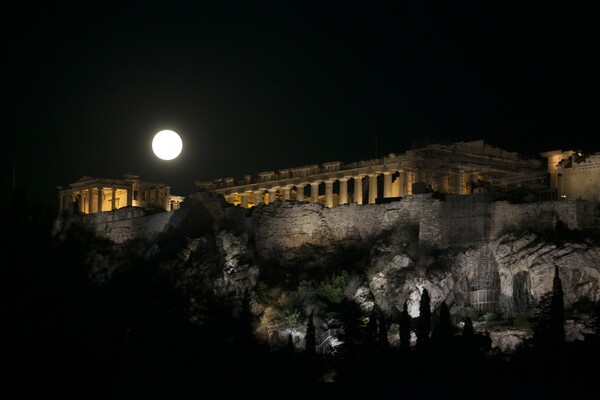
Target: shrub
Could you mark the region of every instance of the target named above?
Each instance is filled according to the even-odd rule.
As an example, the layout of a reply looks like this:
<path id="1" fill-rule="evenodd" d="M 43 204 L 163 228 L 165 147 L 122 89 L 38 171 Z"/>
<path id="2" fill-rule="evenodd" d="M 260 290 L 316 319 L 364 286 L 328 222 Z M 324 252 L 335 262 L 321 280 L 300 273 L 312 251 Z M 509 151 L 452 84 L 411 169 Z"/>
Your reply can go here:
<path id="1" fill-rule="evenodd" d="M 517 313 L 515 317 L 513 324 L 516 328 L 525 328 L 529 326 L 529 318 L 527 314 L 525 313 Z"/>
<path id="2" fill-rule="evenodd" d="M 463 313 L 463 317 L 466 318 L 468 317 L 469 318 L 472 320 L 476 319 L 475 316 L 475 312 L 473 306 L 469 304 L 467 304 L 464 306 Z"/>
<path id="3" fill-rule="evenodd" d="M 332 303 L 336 304 L 340 304 L 344 298 L 345 287 L 346 288 L 348 284 L 348 276 L 347 272 L 343 271 L 338 275 L 332 275 L 330 279 L 319 284 L 317 291 L 318 296 Z"/>
<path id="4" fill-rule="evenodd" d="M 263 305 L 269 305 L 270 300 L 269 295 L 269 289 L 267 285 L 267 284 L 262 281 L 258 281 L 254 289 L 258 299 Z"/>
<path id="5" fill-rule="evenodd" d="M 483 315 L 483 320 L 487 322 L 495 321 L 498 320 L 498 317 L 496 313 L 490 312 L 488 312 Z"/>
<path id="6" fill-rule="evenodd" d="M 293 328 L 298 328 L 301 323 L 301 313 L 297 310 L 293 310 L 295 311 L 288 311 L 284 314 L 283 319 L 283 321 L 286 327 Z"/>

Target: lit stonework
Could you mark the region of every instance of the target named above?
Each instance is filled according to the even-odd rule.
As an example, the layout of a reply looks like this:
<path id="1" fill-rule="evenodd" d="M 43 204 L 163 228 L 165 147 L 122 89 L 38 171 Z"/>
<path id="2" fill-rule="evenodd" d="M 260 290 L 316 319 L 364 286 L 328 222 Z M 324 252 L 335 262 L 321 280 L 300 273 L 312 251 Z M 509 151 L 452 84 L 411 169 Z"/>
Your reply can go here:
<path id="1" fill-rule="evenodd" d="M 124 174 L 122 179 L 111 179 L 84 177 L 77 182 L 70 184 L 66 187 L 58 187 L 59 195 L 59 210 L 67 210 L 72 204 L 77 212 L 87 214 L 109 211 L 125 207 L 159 208 L 169 211 L 178 209 L 184 197 L 170 194 L 170 186 L 162 184 L 145 182 L 141 181 L 137 175 L 129 174 Z"/>
<path id="2" fill-rule="evenodd" d="M 546 174 L 539 160 L 521 159 L 516 153 L 490 146 L 480 141 L 445 144 L 434 143 L 407 151 L 402 155 L 392 154 L 382 158 L 344 164 L 338 161 L 273 171 L 259 173 L 256 177 L 248 175 L 239 180 L 228 178 L 196 182 L 198 189 L 223 195 L 227 202 L 249 208 L 261 203 L 269 204 L 276 200 L 294 200 L 302 202 L 322 203 L 329 208 L 347 203 L 374 204 L 385 199 L 397 198 L 430 191 L 436 191 L 449 194 L 468 194 L 493 190 L 506 191 L 521 187 L 545 187 Z"/>
<path id="3" fill-rule="evenodd" d="M 586 200 L 590 202 L 600 202 L 600 153 L 586 154 L 580 151 L 566 151 L 558 150 L 549 152 L 542 153 L 542 155 L 548 159 L 548 172 L 550 175 L 552 188 L 556 189 L 557 193 L 560 198 L 573 200 L 576 199 Z"/>

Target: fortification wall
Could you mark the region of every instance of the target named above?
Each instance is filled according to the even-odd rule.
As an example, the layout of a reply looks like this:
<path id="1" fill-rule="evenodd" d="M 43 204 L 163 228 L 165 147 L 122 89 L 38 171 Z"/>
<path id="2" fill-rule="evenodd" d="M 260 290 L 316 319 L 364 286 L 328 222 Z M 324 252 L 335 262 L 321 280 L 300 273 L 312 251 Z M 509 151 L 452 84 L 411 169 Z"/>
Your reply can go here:
<path id="1" fill-rule="evenodd" d="M 391 203 L 367 205 L 349 204 L 331 208 L 327 208 L 320 204 L 304 204 L 293 202 L 279 202 L 271 205 L 258 207 L 253 210 L 251 224 L 257 251 L 262 255 L 274 254 L 280 252 L 292 251 L 306 245 L 321 247 L 336 243 L 354 243 L 363 242 L 377 236 L 383 232 L 405 226 L 424 226 L 420 231 L 420 239 L 427 243 L 440 241 L 444 237 L 442 223 L 440 219 L 441 205 L 439 200 L 431 199 L 430 195 L 414 195 Z M 428 221 L 422 224 L 422 218 Z"/>
<path id="2" fill-rule="evenodd" d="M 569 199 L 578 199 L 587 200 L 591 202 L 600 202 L 600 153 L 597 153 L 584 158 L 576 158 L 568 162 L 564 160 L 560 163 L 559 170 L 558 183 L 560 194 L 565 196 Z"/>
<path id="3" fill-rule="evenodd" d="M 163 212 L 149 215 L 145 215 L 143 209 L 130 207 L 132 208 L 124 208 L 108 212 L 104 212 L 82 216 L 85 222 L 100 236 L 107 238 L 116 243 L 122 243 L 130 239 L 139 238 L 152 239 L 167 229 L 171 220 L 177 211 Z"/>
<path id="4" fill-rule="evenodd" d="M 511 204 L 505 201 L 500 201 L 492 203 L 490 239 L 496 239 L 505 229 L 513 229 L 525 226 L 550 227 L 554 226 L 558 220 L 562 221 L 571 229 L 581 229 L 593 227 L 594 221 L 598 218 L 597 211 L 597 207 L 595 204 L 580 200 L 557 200 L 553 201 L 519 204 Z"/>
<path id="5" fill-rule="evenodd" d="M 384 232 L 407 227 L 418 227 L 420 246 L 445 248 L 451 245 L 467 245 L 498 238 L 503 231 L 529 225 L 553 227 L 559 219 L 571 229 L 591 228 L 600 216 L 597 204 L 579 200 L 565 200 L 520 204 L 511 204 L 505 201 L 489 202 L 482 201 L 476 196 L 461 196 L 443 201 L 433 198 L 428 194 L 420 194 L 406 197 L 390 203 L 366 205 L 349 204 L 331 208 L 318 204 L 279 201 L 273 204 L 256 207 L 249 212 L 245 209 L 229 207 L 212 215 L 217 219 L 234 211 L 240 214 L 237 223 L 244 223 L 237 228 L 251 231 L 258 251 L 264 253 L 283 252 L 297 249 L 307 245 L 321 247 L 337 243 L 361 243 Z M 142 209 L 130 207 L 81 217 L 95 230 L 97 234 L 118 243 L 137 238 L 152 239 L 172 226 L 177 225 L 191 208 L 146 215 Z"/>

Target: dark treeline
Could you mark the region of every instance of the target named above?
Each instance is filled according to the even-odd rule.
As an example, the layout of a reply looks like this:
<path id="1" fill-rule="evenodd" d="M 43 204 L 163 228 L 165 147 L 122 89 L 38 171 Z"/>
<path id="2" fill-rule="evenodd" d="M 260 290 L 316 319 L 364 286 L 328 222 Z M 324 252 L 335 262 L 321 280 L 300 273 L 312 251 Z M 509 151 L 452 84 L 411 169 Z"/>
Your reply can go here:
<path id="1" fill-rule="evenodd" d="M 171 272 L 160 269 L 158 263 L 132 251 L 127 264 L 104 285 L 93 284 L 85 267 L 91 243 L 101 247 L 101 243 L 83 228 L 72 227 L 66 237 L 57 238 L 50 235 L 56 210 L 41 210 L 17 197 L 2 214 L 2 282 L 4 327 L 6 334 L 4 353 L 10 375 L 5 389 L 21 397 L 34 393 L 45 397 L 60 395 L 82 398 L 149 397 L 212 397 L 236 393 L 252 398 L 296 398 L 364 395 L 370 398 L 474 398 L 484 397 L 538 398 L 557 393 L 591 397 L 597 394 L 595 364 L 600 354 L 597 334 L 581 342 L 566 343 L 564 339 L 562 289 L 556 277 L 544 318 L 540 318 L 534 339 L 510 357 L 490 354 L 489 340 L 474 332 L 469 320 L 462 329 L 452 325 L 446 303 L 438 310 L 430 310 L 428 293 L 421 300 L 423 320 L 410 318 L 405 307 L 399 320 L 400 347 L 390 347 L 385 334 L 391 321 L 375 309 L 365 330 L 356 324 L 357 311 L 350 302 L 344 306 L 346 331 L 342 348 L 335 356 L 324 356 L 311 351 L 295 351 L 292 341 L 282 350 L 273 351 L 251 335 L 252 318 L 245 300 L 241 312 L 233 313 L 231 304 L 208 296 L 202 305 L 206 324 L 201 328 L 190 322 L 186 313 L 187 301 L 174 286 Z M 308 320 L 308 343 L 315 343 L 312 315 Z M 412 331 L 417 334 L 416 346 L 407 346 Z M 334 383 L 326 383 L 325 376 L 333 376 Z"/>

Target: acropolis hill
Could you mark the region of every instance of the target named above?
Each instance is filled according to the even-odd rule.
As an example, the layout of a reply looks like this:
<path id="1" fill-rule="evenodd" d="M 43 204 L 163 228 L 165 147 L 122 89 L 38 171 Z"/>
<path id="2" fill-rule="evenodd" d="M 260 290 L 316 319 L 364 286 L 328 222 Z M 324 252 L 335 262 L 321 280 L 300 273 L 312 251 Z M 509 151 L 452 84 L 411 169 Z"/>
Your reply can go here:
<path id="1" fill-rule="evenodd" d="M 518 219 L 524 213 L 530 218 L 536 213 L 553 214 L 574 229 L 592 226 L 595 220 L 589 214 L 594 208 L 587 205 L 600 202 L 600 153 L 589 155 L 579 151 L 548 151 L 540 154 L 548 161 L 544 163 L 536 159 L 526 159 L 516 153 L 505 151 L 478 140 L 469 142 L 445 143 L 423 143 L 400 155 L 392 154 L 376 159 L 347 163 L 337 161 L 260 173 L 256 176 L 246 175 L 242 179 L 224 178 L 196 182 L 199 191 L 189 197 L 211 205 L 221 197 L 229 204 L 246 209 L 279 201 L 309 204 L 320 204 L 328 208 L 352 205 L 362 206 L 398 202 L 394 207 L 406 208 L 406 219 L 421 221 L 421 238 L 427 242 L 445 245 L 463 241 L 457 237 L 491 238 L 504 227 L 503 219 Z M 69 208 L 83 214 L 94 214 L 88 218 L 97 229 L 118 242 L 140 235 L 152 235 L 164 229 L 172 214 L 156 215 L 142 223 L 137 218 L 147 214 L 147 210 L 178 210 L 186 197 L 171 194 L 167 184 L 144 182 L 135 174 L 124 174 L 121 180 L 85 177 L 67 187 L 59 187 L 59 209 L 65 211 Z M 486 217 L 477 225 L 465 217 L 457 218 L 468 214 L 473 218 Z M 357 208 L 361 214 L 374 212 L 372 208 Z M 447 201 L 435 202 L 441 195 Z M 423 211 L 435 204 L 434 210 Z M 416 208 L 407 204 L 422 204 Z M 509 203 L 527 203 L 516 206 Z M 422 223 L 425 217 L 431 222 Z M 477 233 L 467 233 L 475 229 Z"/>
<path id="2" fill-rule="evenodd" d="M 132 174 L 114 180 L 86 178 L 59 191 L 62 216 L 56 220 L 55 235 L 63 235 L 73 223 L 82 222 L 98 236 L 111 240 L 116 249 L 129 243 L 147 243 L 146 258 L 159 251 L 163 238 L 177 236 L 179 249 L 167 262 L 172 268 L 184 268 L 202 279 L 211 296 L 239 299 L 245 290 L 254 290 L 259 281 L 292 287 L 335 268 L 346 267 L 361 272 L 346 291 L 366 312 L 376 306 L 393 319 L 406 301 L 411 315 L 418 316 L 418 302 L 424 287 L 430 292 L 433 310 L 445 301 L 456 316 L 469 304 L 479 313 L 497 312 L 509 318 L 526 311 L 551 290 L 554 268 L 558 266 L 565 293 L 565 307 L 573 307 L 583 299 L 600 302 L 600 249 L 594 240 L 556 242 L 543 239 L 547 232 L 596 232 L 600 227 L 600 154 L 558 150 L 543 153 L 547 163 L 496 148 L 481 141 L 446 144 L 428 144 L 397 155 L 351 163 L 332 162 L 263 173 L 238 180 L 231 178 L 197 182 L 198 192 L 185 198 L 171 195 L 168 185 L 144 182 Z M 113 272 L 121 250 L 112 257 L 99 250 L 89 257 L 91 275 L 102 281 Z M 259 325 L 256 333 L 275 346 L 286 341 L 287 333 Z M 569 338 L 579 338 L 588 328 L 585 322 L 573 322 Z M 255 315 L 273 326 L 264 308 Z"/>

